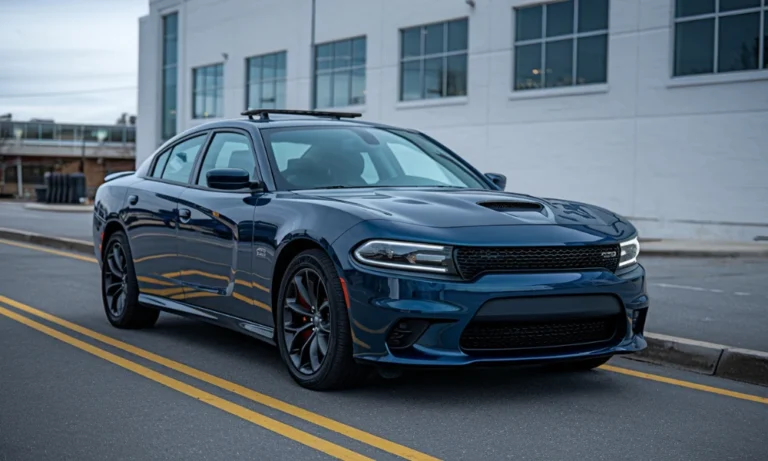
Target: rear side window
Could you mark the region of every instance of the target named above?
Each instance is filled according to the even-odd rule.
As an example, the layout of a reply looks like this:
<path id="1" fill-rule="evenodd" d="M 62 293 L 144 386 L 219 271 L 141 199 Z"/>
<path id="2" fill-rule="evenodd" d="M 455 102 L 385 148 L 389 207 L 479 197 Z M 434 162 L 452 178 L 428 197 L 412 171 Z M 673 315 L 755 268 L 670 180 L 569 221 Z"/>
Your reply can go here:
<path id="1" fill-rule="evenodd" d="M 174 146 L 170 152 L 170 156 L 162 173 L 161 178 L 167 180 L 182 183 L 188 182 L 191 173 L 197 156 L 199 153 L 207 135 L 202 135 L 195 137 Z"/>
<path id="2" fill-rule="evenodd" d="M 160 178 L 164 169 L 171 151 L 167 150 L 160 154 L 157 159 L 153 170 L 150 177 L 156 178 Z"/>
<path id="3" fill-rule="evenodd" d="M 250 144 L 246 135 L 238 133 L 224 132 L 220 132 L 215 134 L 206 154 L 196 183 L 205 186 L 207 185 L 206 174 L 212 170 L 222 168 L 237 168 L 242 169 L 248 172 L 251 180 L 255 179 L 256 164 L 254 155 L 250 147 Z"/>

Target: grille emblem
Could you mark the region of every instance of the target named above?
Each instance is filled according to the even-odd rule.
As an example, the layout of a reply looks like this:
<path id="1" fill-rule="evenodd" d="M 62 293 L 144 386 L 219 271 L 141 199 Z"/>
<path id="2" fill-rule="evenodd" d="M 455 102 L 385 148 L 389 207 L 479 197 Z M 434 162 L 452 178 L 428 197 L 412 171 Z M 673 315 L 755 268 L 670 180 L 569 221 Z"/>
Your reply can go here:
<path id="1" fill-rule="evenodd" d="M 605 259 L 615 258 L 617 254 L 617 252 L 615 251 L 606 251 L 601 253 L 601 256 Z"/>

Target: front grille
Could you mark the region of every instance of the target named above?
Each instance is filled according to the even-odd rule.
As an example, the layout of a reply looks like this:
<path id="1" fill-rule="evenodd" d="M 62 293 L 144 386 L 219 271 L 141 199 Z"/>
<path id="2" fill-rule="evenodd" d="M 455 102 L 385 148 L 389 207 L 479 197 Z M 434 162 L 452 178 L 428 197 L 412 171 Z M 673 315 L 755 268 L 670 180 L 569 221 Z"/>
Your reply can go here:
<path id="1" fill-rule="evenodd" d="M 462 334 L 460 343 L 463 350 L 473 351 L 526 350 L 544 348 L 574 347 L 610 341 L 615 337 L 618 325 L 617 316 L 594 319 L 586 319 L 530 323 L 514 322 L 472 322 L 467 326 Z"/>
<path id="2" fill-rule="evenodd" d="M 461 276 L 466 279 L 471 279 L 482 273 L 493 272 L 509 272 L 532 271 L 595 269 L 606 269 L 613 272 L 617 269 L 620 256 L 620 249 L 618 245 L 603 245 L 599 246 L 537 247 L 459 247 L 456 251 L 456 260 L 457 268 Z"/>

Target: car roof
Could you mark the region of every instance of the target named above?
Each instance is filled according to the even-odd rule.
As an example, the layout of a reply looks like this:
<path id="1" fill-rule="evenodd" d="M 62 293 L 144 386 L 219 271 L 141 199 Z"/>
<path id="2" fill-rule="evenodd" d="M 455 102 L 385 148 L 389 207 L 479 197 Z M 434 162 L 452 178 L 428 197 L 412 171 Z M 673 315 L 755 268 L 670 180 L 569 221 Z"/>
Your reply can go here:
<path id="1" fill-rule="evenodd" d="M 398 127 L 390 125 L 348 118 L 342 118 L 338 119 L 321 116 L 290 114 L 270 114 L 268 118 L 251 118 L 247 117 L 218 120 L 204 123 L 185 131 L 185 134 L 212 129 L 228 128 L 257 129 L 290 127 L 313 126 L 351 126 L 385 128 L 390 129 L 396 128 L 408 131 L 415 131 L 415 130 Z"/>

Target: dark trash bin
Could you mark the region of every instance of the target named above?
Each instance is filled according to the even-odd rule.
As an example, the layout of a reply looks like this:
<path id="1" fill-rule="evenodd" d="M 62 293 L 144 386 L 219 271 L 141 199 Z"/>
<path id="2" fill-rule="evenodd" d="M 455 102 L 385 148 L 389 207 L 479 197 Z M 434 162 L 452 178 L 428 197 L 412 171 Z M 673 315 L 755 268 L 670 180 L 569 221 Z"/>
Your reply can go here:
<path id="1" fill-rule="evenodd" d="M 35 194 L 36 202 L 43 203 L 46 201 L 47 197 L 47 187 L 43 186 L 36 186 L 35 189 Z"/>

